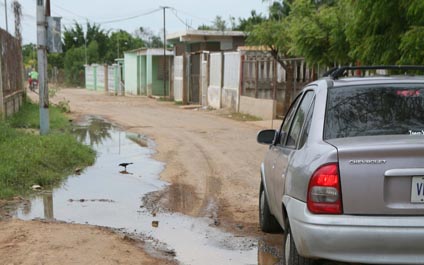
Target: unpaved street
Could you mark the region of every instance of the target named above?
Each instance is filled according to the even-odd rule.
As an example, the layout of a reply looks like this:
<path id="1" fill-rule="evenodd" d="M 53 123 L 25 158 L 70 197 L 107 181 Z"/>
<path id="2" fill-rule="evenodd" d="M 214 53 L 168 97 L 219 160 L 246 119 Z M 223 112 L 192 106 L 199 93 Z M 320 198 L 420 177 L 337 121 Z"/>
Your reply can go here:
<path id="1" fill-rule="evenodd" d="M 124 97 L 108 96 L 98 92 L 92 92 L 81 89 L 61 89 L 51 101 L 55 102 L 69 100 L 73 118 L 77 119 L 88 114 L 102 117 L 120 126 L 125 130 L 146 135 L 155 141 L 157 153 L 154 158 L 165 163 L 165 169 L 161 175 L 161 179 L 170 183 L 166 189 L 152 194 L 145 198 L 146 207 L 173 212 L 179 212 L 189 216 L 210 218 L 216 227 L 239 236 L 264 237 L 259 231 L 257 206 L 259 181 L 259 165 L 267 147 L 256 144 L 256 132 L 270 122 L 241 122 L 232 120 L 215 111 L 184 109 L 170 102 L 159 102 L 151 98 L 130 96 Z M 164 264 L 170 261 L 165 260 L 157 261 L 139 249 L 139 256 L 129 255 L 134 246 L 128 247 L 128 242 L 117 236 L 94 228 L 62 224 L 49 224 L 34 222 L 9 221 L 1 225 L 10 233 L 0 233 L 0 256 L 7 255 L 6 264 L 37 264 L 30 261 L 25 263 L 9 253 L 34 253 L 46 258 L 39 264 L 56 264 L 59 260 L 64 264 L 78 264 L 86 262 L 70 261 L 62 262 L 64 255 L 78 255 L 79 261 L 98 261 L 90 264 L 105 264 L 93 257 L 113 253 L 115 264 L 137 264 L 141 260 L 146 264 Z M 262 264 L 272 264 L 265 255 L 258 257 Z M 97 244 L 98 241 L 104 241 L 109 236 L 110 245 Z M 53 248 L 56 250 L 44 254 L 43 248 Z M 270 239 L 279 243 L 281 236 L 276 236 Z M 78 233 L 87 234 L 87 239 L 79 237 Z M 67 233 L 75 235 L 75 240 L 69 239 Z M 90 245 L 99 245 L 95 249 L 83 247 Z M 110 252 L 110 247 L 119 245 L 114 252 Z M 49 236 L 43 241 L 42 235 L 44 231 Z M 131 260 L 124 260 L 130 256 L 137 257 Z M 35 248 L 34 243 L 41 246 Z M 65 238 L 62 245 L 61 237 Z M 32 93 L 31 98 L 37 98 Z"/>

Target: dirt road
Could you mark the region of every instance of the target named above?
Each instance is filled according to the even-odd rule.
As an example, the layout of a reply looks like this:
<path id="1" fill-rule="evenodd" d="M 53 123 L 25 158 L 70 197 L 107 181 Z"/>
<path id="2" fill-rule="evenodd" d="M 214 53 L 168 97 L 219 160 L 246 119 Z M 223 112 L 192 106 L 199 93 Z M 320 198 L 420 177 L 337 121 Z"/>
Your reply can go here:
<path id="1" fill-rule="evenodd" d="M 130 96 L 124 97 L 108 96 L 98 92 L 92 92 L 80 89 L 61 89 L 51 101 L 69 100 L 72 113 L 75 118 L 87 114 L 101 116 L 117 124 L 126 130 L 147 135 L 155 141 L 157 145 L 155 158 L 166 163 L 166 167 L 160 178 L 172 184 L 167 189 L 149 196 L 145 204 L 196 217 L 205 216 L 214 219 L 216 225 L 224 230 L 237 234 L 250 235 L 258 235 L 258 213 L 257 208 L 260 162 L 267 147 L 256 144 L 256 133 L 261 127 L 261 122 L 241 122 L 222 117 L 214 111 L 188 110 L 169 102 L 159 102 L 151 98 Z M 52 255 L 57 254 L 63 256 L 60 240 L 54 241 L 55 229 L 62 229 L 62 237 L 66 237 L 71 230 L 89 234 L 88 244 L 96 244 L 96 240 L 103 241 L 105 236 L 111 239 L 110 245 L 106 246 L 101 245 L 92 251 L 79 251 L 75 253 L 89 259 L 94 251 L 100 255 L 107 253 L 110 246 L 123 245 L 114 252 L 113 256 L 123 258 L 129 256 L 125 251 L 134 251 L 114 235 L 105 235 L 103 231 L 77 226 L 69 226 L 62 224 L 47 226 L 41 223 L 26 223 L 15 221 L 3 223 L 0 227 L 5 231 L 15 231 L 8 234 L 0 233 L 0 256 L 12 250 L 16 253 L 35 244 L 33 232 L 42 229 L 48 230 L 51 235 L 51 243 L 45 242 L 46 248 L 55 247 Z M 145 259 L 147 264 L 156 264 L 140 251 L 140 260 Z M 21 264 L 20 260 L 11 258 L 5 264 Z M 117 259 L 117 264 L 139 264 L 126 261 Z M 66 241 L 62 244 L 79 245 L 79 241 Z M 23 238 L 32 240 L 19 240 L 15 242 L 13 238 Z M 54 264 L 46 261 L 39 264 Z M 29 262 L 22 264 L 34 264 Z"/>

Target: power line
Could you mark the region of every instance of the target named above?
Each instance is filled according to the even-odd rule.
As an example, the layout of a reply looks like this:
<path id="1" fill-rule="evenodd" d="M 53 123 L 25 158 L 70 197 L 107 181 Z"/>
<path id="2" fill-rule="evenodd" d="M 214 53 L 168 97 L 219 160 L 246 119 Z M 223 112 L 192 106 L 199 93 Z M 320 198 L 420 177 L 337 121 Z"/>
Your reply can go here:
<path id="1" fill-rule="evenodd" d="M 156 9 L 140 14 L 129 17 L 117 19 L 110 20 L 108 21 L 101 21 L 97 23 L 99 24 L 108 24 L 116 22 L 120 22 L 130 20 L 143 16 L 149 15 L 156 12 L 161 10 L 163 8 L 156 8 Z"/>
<path id="2" fill-rule="evenodd" d="M 177 14 L 177 13 L 176 9 L 172 8 L 171 9 L 171 10 L 174 16 L 183 24 L 188 28 L 192 29 L 194 28 L 190 25 L 189 25 L 180 18 Z"/>
<path id="3" fill-rule="evenodd" d="M 187 15 L 188 16 L 195 18 L 204 22 L 213 23 L 213 20 L 212 20 L 205 18 L 200 17 L 189 13 L 185 11 L 179 9 L 173 8 L 174 10 Z"/>

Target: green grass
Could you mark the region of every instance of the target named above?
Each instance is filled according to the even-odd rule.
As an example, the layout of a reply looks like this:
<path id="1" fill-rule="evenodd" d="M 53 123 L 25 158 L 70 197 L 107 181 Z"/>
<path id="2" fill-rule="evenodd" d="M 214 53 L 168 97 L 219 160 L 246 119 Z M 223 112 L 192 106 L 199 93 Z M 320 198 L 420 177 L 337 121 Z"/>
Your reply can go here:
<path id="1" fill-rule="evenodd" d="M 39 128 L 39 105 L 28 102 L 26 102 L 23 106 L 19 112 L 9 119 L 7 121 L 12 127 L 17 128 Z M 54 131 L 55 130 L 61 130 L 61 131 L 69 129 L 70 127 L 69 119 L 62 113 L 61 109 L 54 106 L 50 106 L 49 111 L 50 128 Z"/>
<path id="2" fill-rule="evenodd" d="M 76 167 L 85 167 L 94 163 L 95 157 L 95 152 L 89 147 L 78 142 L 74 136 L 70 134 L 70 126 L 68 120 L 65 115 L 55 108 L 50 108 L 51 126 L 51 133 L 45 136 L 41 136 L 16 129 L 17 128 L 37 128 L 39 123 L 38 120 L 38 106 L 30 103 L 26 103 L 21 112 L 10 119 L 5 121 L 0 121 L 0 199 L 5 199 L 20 195 L 26 195 L 30 191 L 30 187 L 35 184 L 40 185 L 46 188 L 54 186 L 58 184 L 75 170 Z"/>
<path id="3" fill-rule="evenodd" d="M 221 114 L 221 116 L 224 116 L 234 120 L 241 121 L 258 121 L 263 120 L 259 117 L 248 114 L 237 112 L 233 112 L 229 114 Z"/>

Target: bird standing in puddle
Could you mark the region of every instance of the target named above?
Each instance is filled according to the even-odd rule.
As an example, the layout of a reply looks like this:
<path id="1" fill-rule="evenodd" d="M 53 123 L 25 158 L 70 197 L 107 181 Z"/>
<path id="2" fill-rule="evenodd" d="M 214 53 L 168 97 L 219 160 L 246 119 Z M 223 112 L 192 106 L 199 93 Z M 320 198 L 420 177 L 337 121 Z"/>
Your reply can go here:
<path id="1" fill-rule="evenodd" d="M 132 174 L 127 171 L 127 166 L 133 164 L 132 162 L 128 163 L 121 163 L 118 165 L 124 167 L 124 170 L 119 172 L 122 174 Z"/>

